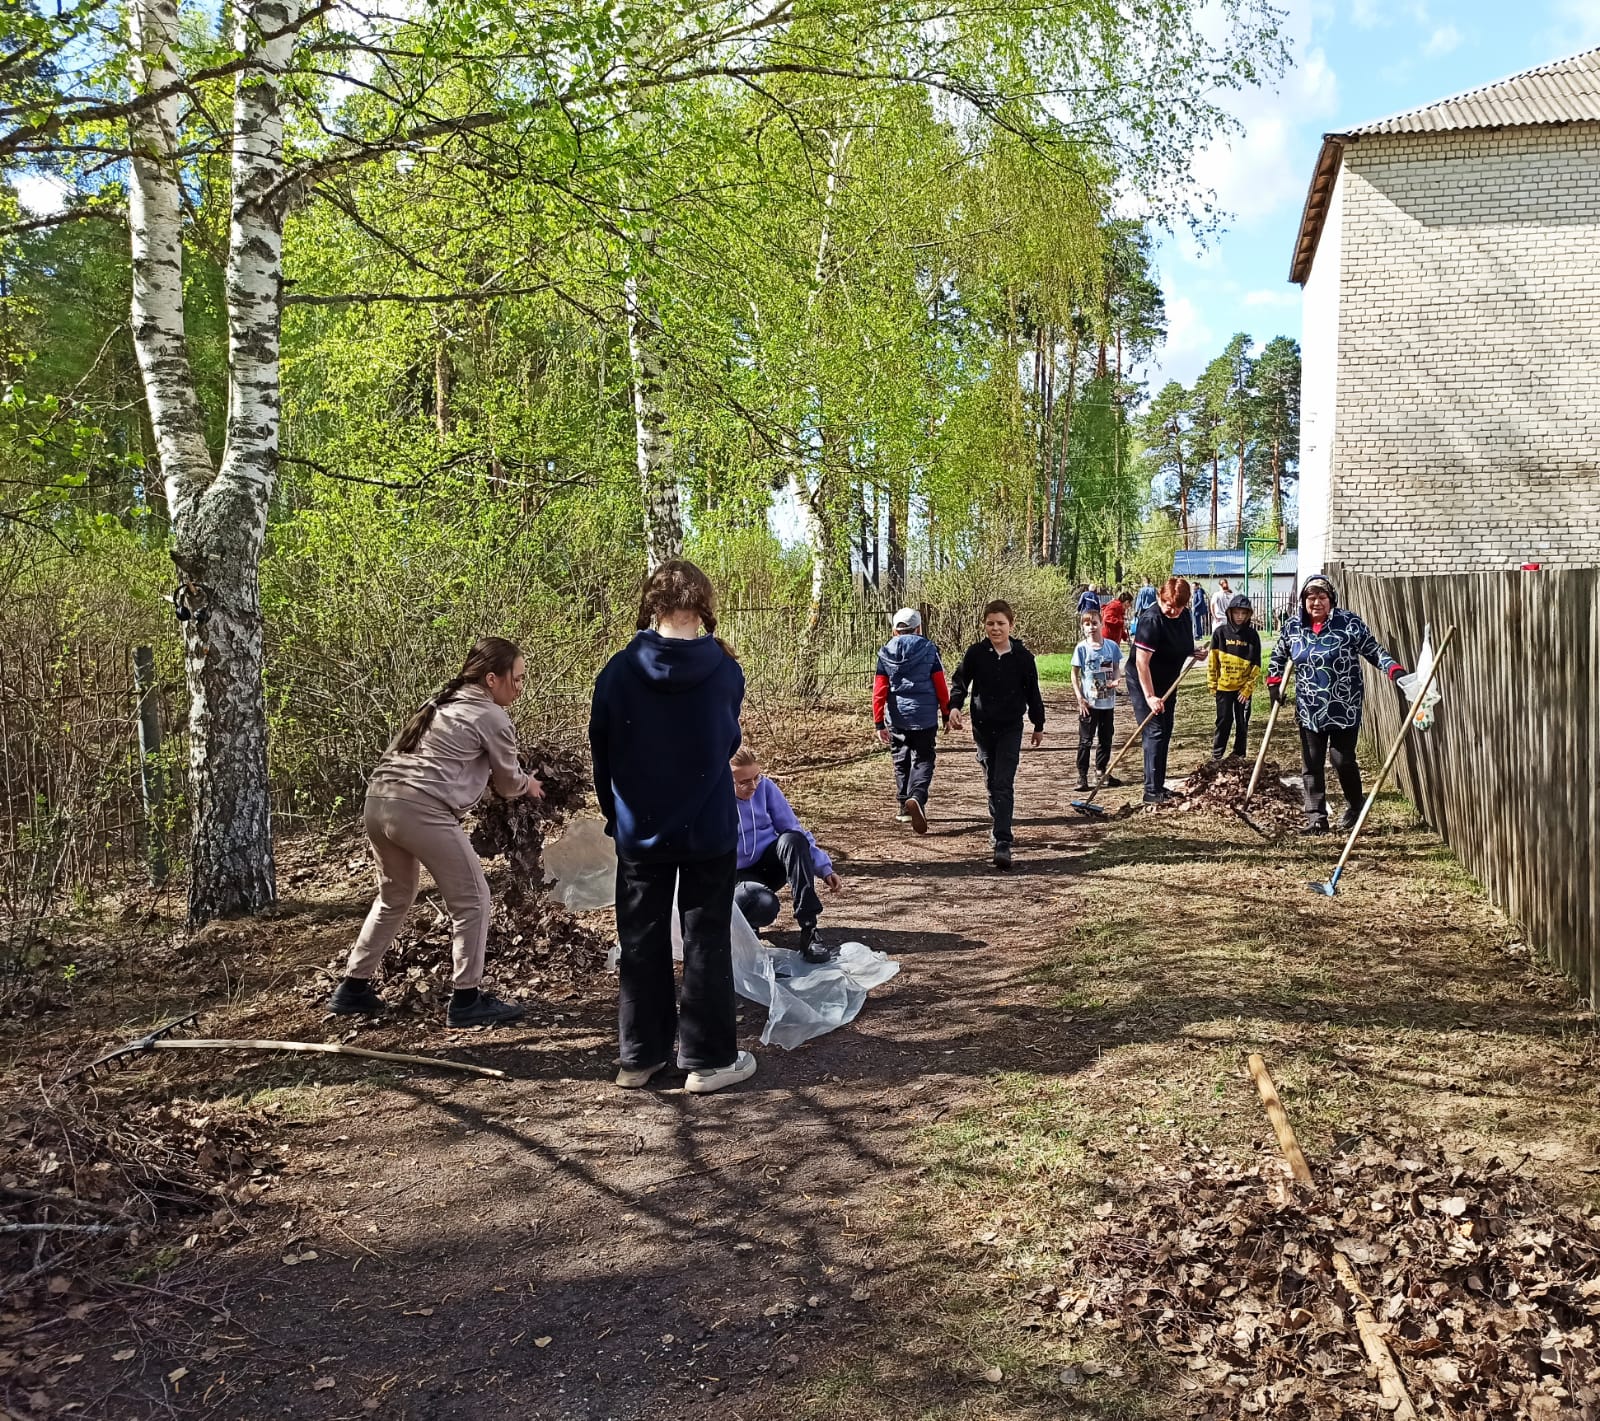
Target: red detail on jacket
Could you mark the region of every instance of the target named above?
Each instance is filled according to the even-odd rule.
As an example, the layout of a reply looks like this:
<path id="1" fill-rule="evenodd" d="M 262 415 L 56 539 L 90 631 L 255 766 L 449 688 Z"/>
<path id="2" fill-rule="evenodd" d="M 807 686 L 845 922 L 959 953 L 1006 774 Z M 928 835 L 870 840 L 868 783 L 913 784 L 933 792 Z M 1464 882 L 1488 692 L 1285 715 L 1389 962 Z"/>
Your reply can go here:
<path id="1" fill-rule="evenodd" d="M 886 710 L 889 691 L 889 678 L 885 675 L 880 674 L 875 676 L 873 691 L 873 716 L 875 726 L 881 727 L 885 725 Z"/>
<path id="2" fill-rule="evenodd" d="M 941 717 L 948 719 L 950 697 L 946 677 L 941 668 L 932 673 L 932 683 L 939 703 Z"/>

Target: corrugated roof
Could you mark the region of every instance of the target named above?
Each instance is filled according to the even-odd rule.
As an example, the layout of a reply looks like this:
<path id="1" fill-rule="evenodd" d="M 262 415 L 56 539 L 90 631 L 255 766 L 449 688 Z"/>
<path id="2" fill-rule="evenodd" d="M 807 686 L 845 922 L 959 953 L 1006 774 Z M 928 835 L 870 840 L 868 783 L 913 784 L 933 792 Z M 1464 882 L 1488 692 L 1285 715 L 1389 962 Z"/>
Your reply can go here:
<path id="1" fill-rule="evenodd" d="M 1305 204 L 1290 274 L 1291 281 L 1302 284 L 1308 278 L 1345 145 L 1362 137 L 1384 134 L 1420 134 L 1510 127 L 1556 125 L 1600 121 L 1600 48 L 1597 47 L 1442 100 L 1325 136 Z"/>

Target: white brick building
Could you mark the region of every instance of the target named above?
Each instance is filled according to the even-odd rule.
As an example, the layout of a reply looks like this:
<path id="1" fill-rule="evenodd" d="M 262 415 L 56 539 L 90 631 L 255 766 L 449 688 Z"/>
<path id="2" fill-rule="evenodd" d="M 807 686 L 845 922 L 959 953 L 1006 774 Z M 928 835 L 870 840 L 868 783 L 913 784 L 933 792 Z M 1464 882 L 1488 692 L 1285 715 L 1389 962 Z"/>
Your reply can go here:
<path id="1" fill-rule="evenodd" d="M 1600 50 L 1594 50 L 1395 117 L 1325 137 L 1305 208 L 1290 279 L 1304 286 L 1300 539 L 1302 574 L 1335 560 L 1364 571 L 1400 573 L 1514 568 L 1531 560 L 1549 567 L 1600 565 Z"/>

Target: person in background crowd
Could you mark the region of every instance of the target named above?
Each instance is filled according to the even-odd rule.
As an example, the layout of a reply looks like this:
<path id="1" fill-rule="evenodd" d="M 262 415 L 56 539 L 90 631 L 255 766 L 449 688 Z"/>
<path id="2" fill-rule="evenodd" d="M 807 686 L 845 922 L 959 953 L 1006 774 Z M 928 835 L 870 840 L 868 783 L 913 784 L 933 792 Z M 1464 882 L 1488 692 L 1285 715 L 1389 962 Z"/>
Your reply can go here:
<path id="1" fill-rule="evenodd" d="M 1155 604 L 1157 597 L 1157 592 L 1149 575 L 1144 575 L 1140 589 L 1132 605 L 1132 615 L 1131 622 L 1135 626 L 1146 611 Z"/>
<path id="2" fill-rule="evenodd" d="M 1229 610 L 1234 596 L 1229 581 L 1226 577 L 1221 577 L 1217 591 L 1212 595 L 1210 607 L 1212 628 L 1221 628 L 1227 623 Z"/>
<path id="3" fill-rule="evenodd" d="M 1193 623 L 1194 636 L 1197 642 L 1203 642 L 1209 637 L 1211 628 L 1210 615 L 1210 604 L 1205 590 L 1200 583 L 1194 582 L 1192 589 L 1190 609 Z"/>
<path id="4" fill-rule="evenodd" d="M 1145 723 L 1143 733 L 1144 765 L 1144 804 L 1159 805 L 1178 797 L 1166 788 L 1166 773 L 1177 700 L 1173 687 L 1187 660 L 1204 658 L 1206 649 L 1196 647 L 1189 607 L 1192 591 L 1187 579 L 1169 576 L 1157 595 L 1156 604 L 1141 616 L 1134 631 L 1135 673 L 1128 677 L 1130 700 L 1136 720 Z"/>
<path id="5" fill-rule="evenodd" d="M 1315 574 L 1301 585 L 1298 609 L 1283 621 L 1268 669 L 1268 693 L 1274 705 L 1281 701 L 1286 670 L 1291 661 L 1295 669 L 1295 711 L 1302 747 L 1304 832 L 1316 834 L 1328 832 L 1325 769 L 1329 755 L 1347 803 L 1339 828 L 1353 829 L 1364 796 L 1357 755 L 1357 742 L 1364 705 L 1364 688 L 1360 662 L 1366 659 L 1394 682 L 1405 670 L 1378 641 L 1359 616 L 1337 606 L 1337 590 L 1327 575 Z"/>
<path id="6" fill-rule="evenodd" d="M 910 822 L 918 835 L 927 833 L 926 807 L 937 754 L 937 735 L 941 722 L 949 724 L 949 692 L 938 650 L 932 641 L 921 635 L 921 616 L 914 608 L 902 608 L 894 615 L 891 639 L 879 650 L 874 681 L 873 708 L 875 729 L 881 742 L 892 747 L 900 822 Z"/>
<path id="7" fill-rule="evenodd" d="M 481 990 L 491 899 L 481 860 L 459 822 L 491 785 L 502 798 L 542 797 L 541 781 L 521 768 L 515 729 L 506 709 L 519 698 L 525 682 L 525 662 L 517 646 L 504 638 L 486 637 L 475 643 L 458 674 L 417 710 L 393 741 L 371 773 L 362 817 L 378 869 L 378 891 L 328 1007 L 335 1015 L 377 1014 L 385 1005 L 371 982 L 417 895 L 420 867 L 427 867 L 451 917 L 454 985 L 446 1018 L 449 1027 L 493 1026 L 519 1020 L 525 1009 Z"/>
<path id="8" fill-rule="evenodd" d="M 1226 755 L 1230 731 L 1233 736 L 1233 754 L 1240 757 L 1246 753 L 1251 702 L 1261 663 L 1260 635 L 1252 624 L 1253 606 L 1248 597 L 1237 595 L 1229 602 L 1226 619 L 1217 626 L 1212 636 L 1208 664 L 1208 685 L 1217 702 L 1212 759 L 1221 760 Z"/>
<path id="9" fill-rule="evenodd" d="M 1127 616 L 1130 599 L 1128 593 L 1124 592 L 1106 600 L 1101 609 L 1101 627 L 1103 639 L 1120 648 L 1120 644 L 1127 636 Z"/>
<path id="10" fill-rule="evenodd" d="M 731 934 L 739 819 L 729 761 L 741 742 L 740 714 L 746 678 L 732 652 L 716 635 L 715 592 L 706 573 L 688 561 L 669 560 L 645 579 L 633 640 L 607 662 L 596 681 L 589 725 L 595 788 L 607 832 L 616 842 L 620 1065 L 615 1084 L 626 1089 L 642 1089 L 671 1059 L 674 1043 L 689 1093 L 707 1093 L 747 1079 L 757 1070 L 754 1055 L 737 1047 Z M 683 959 L 681 998 L 675 989 L 671 926 L 675 910 L 681 924 Z"/>
<path id="11" fill-rule="evenodd" d="M 1090 612 L 1081 616 L 1082 639 L 1074 651 L 1071 666 L 1071 681 L 1079 712 L 1079 738 L 1077 752 L 1077 790 L 1087 790 L 1092 747 L 1098 738 L 1095 766 L 1097 775 L 1104 775 L 1112 754 L 1117 686 L 1122 658 L 1119 643 L 1104 635 L 1102 620 Z M 1103 781 L 1103 787 L 1117 787 L 1122 782 L 1108 775 Z"/>
<path id="12" fill-rule="evenodd" d="M 817 924 L 824 907 L 815 887 L 819 880 L 834 894 L 843 886 L 830 858 L 800 822 L 779 787 L 763 774 L 756 751 L 743 745 L 730 760 L 739 821 L 734 903 L 751 927 L 758 930 L 773 923 L 781 910 L 777 893 L 787 883 L 791 891 L 792 910 L 801 934 L 800 952 L 805 961 L 815 964 L 831 960 L 835 954 L 822 940 Z"/>
<path id="13" fill-rule="evenodd" d="M 1081 591 L 1077 601 L 1076 610 L 1079 615 L 1087 611 L 1100 611 L 1102 604 L 1101 595 L 1096 585 L 1090 582 Z"/>
<path id="14" fill-rule="evenodd" d="M 1015 617 L 1010 604 L 996 599 L 984 607 L 985 638 L 967 649 L 956 672 L 950 696 L 950 725 L 957 730 L 963 729 L 962 708 L 971 690 L 971 731 L 979 764 L 984 772 L 991 823 L 992 862 L 998 870 L 1012 867 L 1015 776 L 1019 767 L 1024 714 L 1033 722 L 1032 745 L 1036 748 L 1043 742 L 1045 717 L 1036 661 L 1031 652 L 1012 635 Z"/>

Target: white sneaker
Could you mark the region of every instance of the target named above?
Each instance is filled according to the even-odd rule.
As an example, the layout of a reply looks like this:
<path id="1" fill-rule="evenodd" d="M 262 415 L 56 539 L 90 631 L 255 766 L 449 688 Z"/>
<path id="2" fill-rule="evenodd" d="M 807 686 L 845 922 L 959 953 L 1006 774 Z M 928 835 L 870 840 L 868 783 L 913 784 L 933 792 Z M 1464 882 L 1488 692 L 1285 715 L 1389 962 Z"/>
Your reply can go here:
<path id="1" fill-rule="evenodd" d="M 666 1067 L 667 1062 L 663 1061 L 652 1066 L 638 1069 L 620 1068 L 614 1082 L 619 1087 L 625 1089 L 640 1089 L 647 1085 L 652 1078 Z"/>
<path id="2" fill-rule="evenodd" d="M 691 1093 L 709 1093 L 746 1080 L 757 1071 L 757 1059 L 749 1052 L 740 1050 L 733 1064 L 722 1068 L 689 1071 L 685 1089 Z"/>

